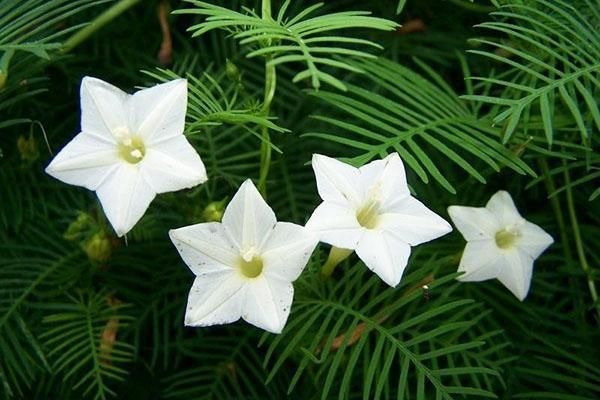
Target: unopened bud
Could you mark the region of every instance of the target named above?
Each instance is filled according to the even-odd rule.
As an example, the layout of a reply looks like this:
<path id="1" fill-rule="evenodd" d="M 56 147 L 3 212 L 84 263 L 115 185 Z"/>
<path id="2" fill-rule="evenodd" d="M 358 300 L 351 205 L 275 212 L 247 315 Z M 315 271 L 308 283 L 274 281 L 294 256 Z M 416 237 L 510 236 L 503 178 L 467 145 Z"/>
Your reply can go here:
<path id="1" fill-rule="evenodd" d="M 31 135 L 28 137 L 21 135 L 17 140 L 17 147 L 22 161 L 29 162 L 35 161 L 39 156 L 39 151 L 37 142 L 35 138 Z"/>
<path id="2" fill-rule="evenodd" d="M 98 232 L 88 239 L 84 245 L 84 250 L 91 261 L 98 262 L 104 262 L 108 260 L 111 256 L 112 248 L 110 241 L 103 232 Z"/>
<path id="3" fill-rule="evenodd" d="M 240 73 L 238 67 L 232 62 L 228 59 L 226 61 L 226 75 L 231 79 L 235 81 L 238 81 L 240 77 Z"/>
<path id="4" fill-rule="evenodd" d="M 6 83 L 7 77 L 7 73 L 4 71 L 0 70 L 0 89 L 1 91 L 4 87 Z"/>
<path id="5" fill-rule="evenodd" d="M 221 222 L 225 206 L 225 199 L 220 201 L 212 202 L 206 206 L 202 213 L 203 219 L 208 222 Z"/>
<path id="6" fill-rule="evenodd" d="M 82 212 L 78 212 L 77 218 L 71 223 L 63 235 L 64 238 L 69 241 L 74 241 L 78 239 L 82 234 L 86 233 L 89 229 L 95 225 L 95 221 L 93 219 L 89 214 Z"/>

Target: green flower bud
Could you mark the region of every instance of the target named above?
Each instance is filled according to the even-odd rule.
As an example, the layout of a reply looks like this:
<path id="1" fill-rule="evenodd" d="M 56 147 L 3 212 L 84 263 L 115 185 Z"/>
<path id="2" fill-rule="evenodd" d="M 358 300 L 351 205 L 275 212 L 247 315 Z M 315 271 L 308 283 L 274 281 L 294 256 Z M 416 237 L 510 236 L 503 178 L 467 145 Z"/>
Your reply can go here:
<path id="1" fill-rule="evenodd" d="M 95 222 L 92 217 L 88 214 L 83 212 L 78 212 L 77 218 L 71 223 L 63 235 L 64 238 L 69 241 L 73 241 L 77 240 L 80 236 L 88 231 L 95 226 Z"/>
<path id="2" fill-rule="evenodd" d="M 17 140 L 17 148 L 19 152 L 22 161 L 29 162 L 35 161 L 40 155 L 37 142 L 35 138 L 31 134 L 28 138 L 21 134 Z"/>
<path id="3" fill-rule="evenodd" d="M 6 83 L 7 77 L 7 73 L 4 71 L 0 70 L 0 89 L 1 91 L 4 87 Z"/>
<path id="4" fill-rule="evenodd" d="M 240 73 L 238 67 L 232 62 L 228 59 L 226 61 L 226 75 L 231 79 L 237 82 L 240 78 Z"/>
<path id="5" fill-rule="evenodd" d="M 212 202 L 206 206 L 202 213 L 203 219 L 208 222 L 221 222 L 225 206 L 225 200 L 220 200 L 222 201 Z"/>
<path id="6" fill-rule="evenodd" d="M 96 262 L 105 262 L 110 258 L 112 250 L 111 242 L 110 241 L 103 232 L 98 232 L 85 242 L 84 246 L 84 250 L 91 261 Z"/>

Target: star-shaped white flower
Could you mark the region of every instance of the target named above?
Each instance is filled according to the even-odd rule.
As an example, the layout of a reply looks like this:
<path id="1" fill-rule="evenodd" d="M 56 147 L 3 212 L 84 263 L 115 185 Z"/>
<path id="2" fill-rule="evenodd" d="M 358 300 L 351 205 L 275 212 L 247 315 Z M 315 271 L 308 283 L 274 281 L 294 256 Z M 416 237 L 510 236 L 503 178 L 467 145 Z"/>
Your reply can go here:
<path id="1" fill-rule="evenodd" d="M 84 77 L 81 84 L 81 132 L 63 148 L 46 168 L 48 174 L 66 183 L 81 186 L 96 192 L 106 216 L 119 236 L 126 234 L 143 215 L 156 194 L 174 191 L 195 186 L 207 180 L 205 168 L 199 156 L 183 134 L 187 102 L 187 80 L 179 79 L 142 90 L 130 95 L 99 79 Z"/>
<path id="2" fill-rule="evenodd" d="M 398 154 L 394 153 L 381 160 L 376 160 L 358 168 L 319 154 L 313 155 L 312 164 L 316 178 L 319 195 L 324 200 L 315 210 L 305 226 L 317 233 L 322 241 L 338 248 L 355 250 L 362 261 L 385 282 L 391 286 L 397 286 L 406 267 L 411 251 L 411 247 L 437 238 L 451 231 L 451 227 L 447 222 L 410 195 L 403 164 Z"/>
<path id="3" fill-rule="evenodd" d="M 467 242 L 457 271 L 466 273 L 458 278 L 461 281 L 481 281 L 496 278 L 514 294 L 519 300 L 523 301 L 527 295 L 530 287 L 534 260 L 553 243 L 553 238 L 538 226 L 525 220 L 519 213 L 509 193 L 505 191 L 499 191 L 491 197 L 486 206 L 481 208 L 460 206 L 450 206 L 448 210 L 450 217 Z"/>
<path id="4" fill-rule="evenodd" d="M 197 224 L 169 231 L 170 237 L 185 262 L 196 276 L 189 294 L 185 320 L 187 326 L 207 326 L 230 323 L 242 318 L 249 323 L 274 333 L 280 333 L 287 321 L 293 298 L 293 287 L 291 283 L 296 280 L 306 265 L 317 243 L 317 238 L 304 227 L 286 222 L 277 222 L 274 212 L 263 199 L 251 181 L 247 180 L 242 185 L 225 210 L 221 223 L 214 222 Z"/>

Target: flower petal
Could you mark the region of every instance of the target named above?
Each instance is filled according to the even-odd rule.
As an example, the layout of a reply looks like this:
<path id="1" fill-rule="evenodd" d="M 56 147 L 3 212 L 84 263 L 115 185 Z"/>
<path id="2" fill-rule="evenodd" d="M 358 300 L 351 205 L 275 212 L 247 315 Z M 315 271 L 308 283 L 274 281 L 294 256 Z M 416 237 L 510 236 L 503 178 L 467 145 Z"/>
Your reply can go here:
<path id="1" fill-rule="evenodd" d="M 333 158 L 318 154 L 314 154 L 312 158 L 312 166 L 315 174 L 319 196 L 324 200 L 344 205 L 349 204 L 358 207 L 362 201 L 361 191 L 355 188 L 359 184 L 360 174 L 358 169 Z"/>
<path id="2" fill-rule="evenodd" d="M 444 235 L 452 231 L 452 227 L 441 217 L 430 210 L 418 200 L 411 196 L 396 202 L 393 207 L 379 217 L 379 222 L 377 229 L 384 230 L 412 246 L 427 242 Z"/>
<path id="3" fill-rule="evenodd" d="M 182 134 L 184 130 L 185 118 L 187 107 L 187 80 L 183 79 L 177 79 L 172 81 L 141 90 L 133 94 L 130 103 L 131 117 L 131 129 L 142 137 L 147 145 L 150 146 Z"/>
<path id="4" fill-rule="evenodd" d="M 270 279 L 263 276 L 253 280 L 248 286 L 242 313 L 242 318 L 249 323 L 273 333 L 281 333 L 289 315 L 293 297 L 293 287 L 291 283 L 275 279 Z"/>
<path id="5" fill-rule="evenodd" d="M 502 226 L 505 227 L 516 223 L 523 220 L 516 207 L 509 193 L 505 191 L 497 191 L 490 199 L 486 205 L 486 209 L 496 216 Z"/>
<path id="6" fill-rule="evenodd" d="M 522 236 L 517 242 L 517 246 L 523 250 L 534 259 L 538 258 L 555 240 L 539 226 L 527 221 L 520 227 L 520 232 Z"/>
<path id="7" fill-rule="evenodd" d="M 107 144 L 107 142 L 87 133 L 80 133 L 68 143 L 55 157 L 45 170 L 48 174 L 66 183 L 81 186 L 91 190 L 95 190 L 113 170 L 117 168 L 120 162 L 115 145 Z"/>
<path id="8" fill-rule="evenodd" d="M 497 231 L 502 229 L 497 217 L 486 208 L 480 207 L 450 206 L 447 211 L 453 223 L 467 241 L 484 240 L 493 239 Z"/>
<path id="9" fill-rule="evenodd" d="M 523 301 L 527 295 L 529 290 L 532 276 L 533 266 L 533 258 L 528 254 L 518 249 L 503 252 L 505 262 L 498 275 L 498 280 L 505 286 L 521 301 Z"/>
<path id="10" fill-rule="evenodd" d="M 273 229 L 277 221 L 273 211 L 264 200 L 250 179 L 243 183 L 226 208 L 222 220 L 226 231 L 233 242 L 237 245 L 240 250 L 247 249 L 253 246 L 256 250 L 260 250 L 262 245 Z"/>
<path id="11" fill-rule="evenodd" d="M 113 131 L 118 128 L 128 128 L 128 122 L 127 103 L 130 96 L 118 88 L 110 84 L 99 79 L 86 76 L 82 80 L 80 90 L 81 112 L 81 127 L 82 131 L 88 134 L 96 136 L 99 140 L 103 140 L 109 143 L 116 143 L 113 135 Z"/>
<path id="12" fill-rule="evenodd" d="M 184 261 L 189 267 L 195 275 L 200 276 L 210 273 L 226 270 L 232 270 L 236 265 L 239 258 L 239 254 L 227 236 L 221 223 L 211 222 L 213 223 L 203 223 L 170 230 L 169 235 Z"/>
<path id="13" fill-rule="evenodd" d="M 317 238 L 307 229 L 299 225 L 286 222 L 278 222 L 270 235 L 268 240 L 263 247 L 263 251 L 261 255 L 264 267 L 263 273 L 269 276 L 279 277 L 280 279 L 291 282 L 297 279 L 306 265 L 318 242 Z"/>
<path id="14" fill-rule="evenodd" d="M 358 256 L 365 264 L 370 269 L 380 277 L 384 282 L 393 287 L 395 287 L 399 282 L 407 265 L 411 250 L 408 244 L 391 236 L 375 230 L 366 230 L 357 247 L 356 252 Z"/>
<path id="15" fill-rule="evenodd" d="M 195 186 L 206 181 L 207 177 L 205 167 L 199 156 L 194 149 L 182 134 L 166 141 L 161 142 L 160 146 L 153 148 L 148 148 L 143 160 L 140 164 L 141 170 L 148 182 L 156 193 L 162 193 L 174 191 Z"/>
<path id="16" fill-rule="evenodd" d="M 220 324 L 226 324 L 236 321 L 240 318 L 245 296 L 246 288 L 245 281 L 238 272 L 232 271 L 226 271 L 218 272 L 197 277 L 194 282 L 189 294 L 185 317 L 185 326 L 210 326 Z"/>
<path id="17" fill-rule="evenodd" d="M 394 206 L 396 202 L 400 201 L 411 194 L 408 188 L 404 166 L 398 154 L 392 153 L 382 160 L 373 161 L 363 166 L 359 169 L 360 173 L 360 186 L 365 191 L 362 195 L 366 198 L 371 197 L 371 193 L 376 191 L 384 210 Z"/>
<path id="18" fill-rule="evenodd" d="M 477 281 L 482 281 L 495 278 L 498 276 L 500 270 L 505 262 L 505 260 L 501 252 L 497 247 L 493 239 L 480 240 L 467 243 L 460 261 L 458 272 L 466 272 L 457 278 L 460 281 L 466 282 Z"/>
<path id="19" fill-rule="evenodd" d="M 127 233 L 138 221 L 143 215 L 151 202 L 155 198 L 155 193 L 145 181 L 137 166 L 127 163 L 123 163 L 116 169 L 111 172 L 97 189 L 97 194 L 106 215 L 118 236 L 120 237 Z"/>
<path id="20" fill-rule="evenodd" d="M 347 206 L 343 206 L 333 202 L 325 201 L 316 208 L 306 224 L 306 227 L 318 235 L 320 241 L 330 244 L 337 247 L 349 249 L 355 249 L 359 241 L 362 236 L 363 230 L 357 220 L 355 211 Z"/>

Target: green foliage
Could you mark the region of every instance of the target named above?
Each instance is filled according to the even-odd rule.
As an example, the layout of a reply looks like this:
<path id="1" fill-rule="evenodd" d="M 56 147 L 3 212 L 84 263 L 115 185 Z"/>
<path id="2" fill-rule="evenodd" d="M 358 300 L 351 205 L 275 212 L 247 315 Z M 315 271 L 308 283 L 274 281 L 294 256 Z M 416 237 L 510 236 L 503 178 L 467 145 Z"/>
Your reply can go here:
<path id="1" fill-rule="evenodd" d="M 361 262 L 349 269 L 347 278 L 318 291 L 322 278 L 317 274 L 298 282 L 299 291 L 296 306 L 284 332 L 270 343 L 264 363 L 270 369 L 269 382 L 286 364 L 291 357 L 297 366 L 288 390 L 289 395 L 308 370 L 323 384 L 320 388 L 320 398 L 348 398 L 353 393 L 362 394 L 362 398 L 423 398 L 432 394 L 435 398 L 452 399 L 464 396 L 495 397 L 491 391 L 498 375 L 499 364 L 479 355 L 488 340 L 500 332 L 476 333 L 473 328 L 488 315 L 481 313 L 481 305 L 455 295 L 456 283 L 449 285 L 457 274 L 443 275 L 437 279 L 433 277 L 448 260 L 423 259 L 417 256 L 412 261 L 421 268 L 403 279 L 402 286 L 395 290 L 384 290 L 379 279 L 368 271 Z M 441 293 L 431 300 L 427 297 L 432 293 Z M 425 284 L 428 288 L 424 295 Z"/>
<path id="2" fill-rule="evenodd" d="M 82 376 L 73 379 L 73 390 L 81 389 L 83 396 L 96 399 L 104 399 L 116 393 L 109 388 L 106 381 L 111 380 L 123 380 L 128 371 L 117 365 L 132 360 L 133 346 L 115 339 L 117 332 L 132 317 L 122 314 L 123 305 L 110 303 L 117 301 L 112 299 L 104 292 L 68 296 L 70 302 L 45 306 L 51 312 L 42 320 L 48 326 L 40 337 L 48 350 L 47 354 L 52 363 L 53 373 L 62 375 L 64 382 L 70 382 L 73 377 Z"/>
<path id="3" fill-rule="evenodd" d="M 251 10 L 242 13 L 207 3 L 194 0 L 187 0 L 198 8 L 178 10 L 178 13 L 196 14 L 208 17 L 205 22 L 192 26 L 189 30 L 193 33 L 193 37 L 199 36 L 214 29 L 225 29 L 231 32 L 234 38 L 239 40 L 241 44 L 252 48 L 247 57 L 263 56 L 267 58 L 267 66 L 275 66 L 288 63 L 304 63 L 306 68 L 295 75 L 292 81 L 296 82 L 309 78 L 314 88 L 319 88 L 321 80 L 342 90 L 346 87 L 340 79 L 320 69 L 323 65 L 353 72 L 362 71 L 346 62 L 337 60 L 332 56 L 340 54 L 356 57 L 370 58 L 374 56 L 361 50 L 348 48 L 349 45 L 369 46 L 377 48 L 381 47 L 372 41 L 346 36 L 332 36 L 324 34 L 334 31 L 356 28 L 364 28 L 390 30 L 397 26 L 394 22 L 368 16 L 370 12 L 340 12 L 310 17 L 315 11 L 322 7 L 324 3 L 318 3 L 303 10 L 291 18 L 286 17 L 286 12 L 292 0 L 284 1 L 275 19 L 269 15 L 261 17 Z"/>
<path id="4" fill-rule="evenodd" d="M 389 152 L 396 151 L 413 171 L 427 184 L 430 175 L 450 192 L 455 193 L 455 189 L 431 159 L 432 151 L 439 151 L 480 182 L 485 183 L 485 177 L 454 149 L 465 153 L 484 162 L 497 172 L 502 164 L 521 174 L 527 173 L 536 174 L 525 163 L 497 142 L 499 132 L 489 127 L 464 105 L 441 77 L 424 64 L 419 64 L 432 76 L 433 83 L 409 69 L 392 62 L 380 59 L 376 61 L 360 63 L 359 67 L 367 72 L 368 79 L 360 79 L 361 85 L 348 84 L 348 95 L 343 95 L 333 92 L 321 91 L 313 95 L 344 112 L 341 117 L 315 116 L 320 120 L 341 129 L 337 135 L 325 132 L 312 133 L 308 134 L 333 141 L 362 151 L 352 160 L 356 164 L 361 165 L 377 156 L 383 157 Z M 427 145 L 427 152 L 422 148 Z"/>
<path id="5" fill-rule="evenodd" d="M 516 1 L 507 3 L 491 14 L 497 20 L 482 23 L 477 26 L 496 33 L 509 36 L 507 40 L 489 39 L 472 39 L 476 43 L 485 46 L 491 46 L 491 50 L 470 50 L 471 53 L 487 57 L 507 65 L 509 69 L 499 74 L 487 77 L 473 77 L 472 79 L 487 83 L 500 89 L 490 94 L 472 95 L 465 98 L 497 105 L 492 111 L 494 124 L 503 126 L 503 141 L 507 143 L 522 119 L 528 121 L 534 113 L 540 115 L 547 142 L 552 145 L 558 118 L 565 113 L 569 113 L 580 133 L 582 142 L 587 144 L 593 129 L 600 130 L 600 114 L 598 110 L 597 97 L 600 86 L 600 34 L 596 28 L 600 20 L 597 2 L 587 0 L 574 3 L 562 1 L 535 0 L 527 2 Z"/>
<path id="6" fill-rule="evenodd" d="M 600 12 L 596 0 L 469 0 L 279 1 L 113 0 L 0 0 L 0 399 L 282 399 L 464 399 L 501 398 L 586 400 L 600 398 L 598 277 L 600 273 L 600 183 L 599 132 Z M 265 196 L 280 220 L 304 224 L 319 200 L 310 161 L 312 153 L 327 154 L 358 166 L 397 151 L 406 165 L 411 189 L 425 205 L 448 220 L 446 209 L 451 204 L 482 206 L 497 189 L 509 190 L 523 216 L 551 233 L 556 242 L 535 264 L 531 292 L 522 303 L 497 282 L 460 283 L 454 278 L 465 240 L 457 232 L 415 248 L 399 287 L 387 287 L 353 255 L 327 280 L 318 273 L 329 249 L 320 244 L 298 281 L 290 317 L 282 335 L 270 335 L 242 322 L 220 327 L 188 328 L 182 323 L 192 276 L 169 241 L 167 230 L 207 220 L 206 206 L 227 203 L 243 180 L 265 174 Z M 56 151 L 78 132 L 78 93 L 81 76 L 97 76 L 129 91 L 180 77 L 188 79 L 188 109 L 185 134 L 206 165 L 209 181 L 191 190 L 159 195 L 126 239 L 114 236 L 93 193 L 55 181 L 42 171 L 52 157 L 45 145 Z M 102 239 L 102 258 L 88 250 L 92 238 Z M 84 29 L 86 33 L 77 47 L 64 46 Z M 172 63 L 157 58 L 158 49 L 171 55 Z"/>

